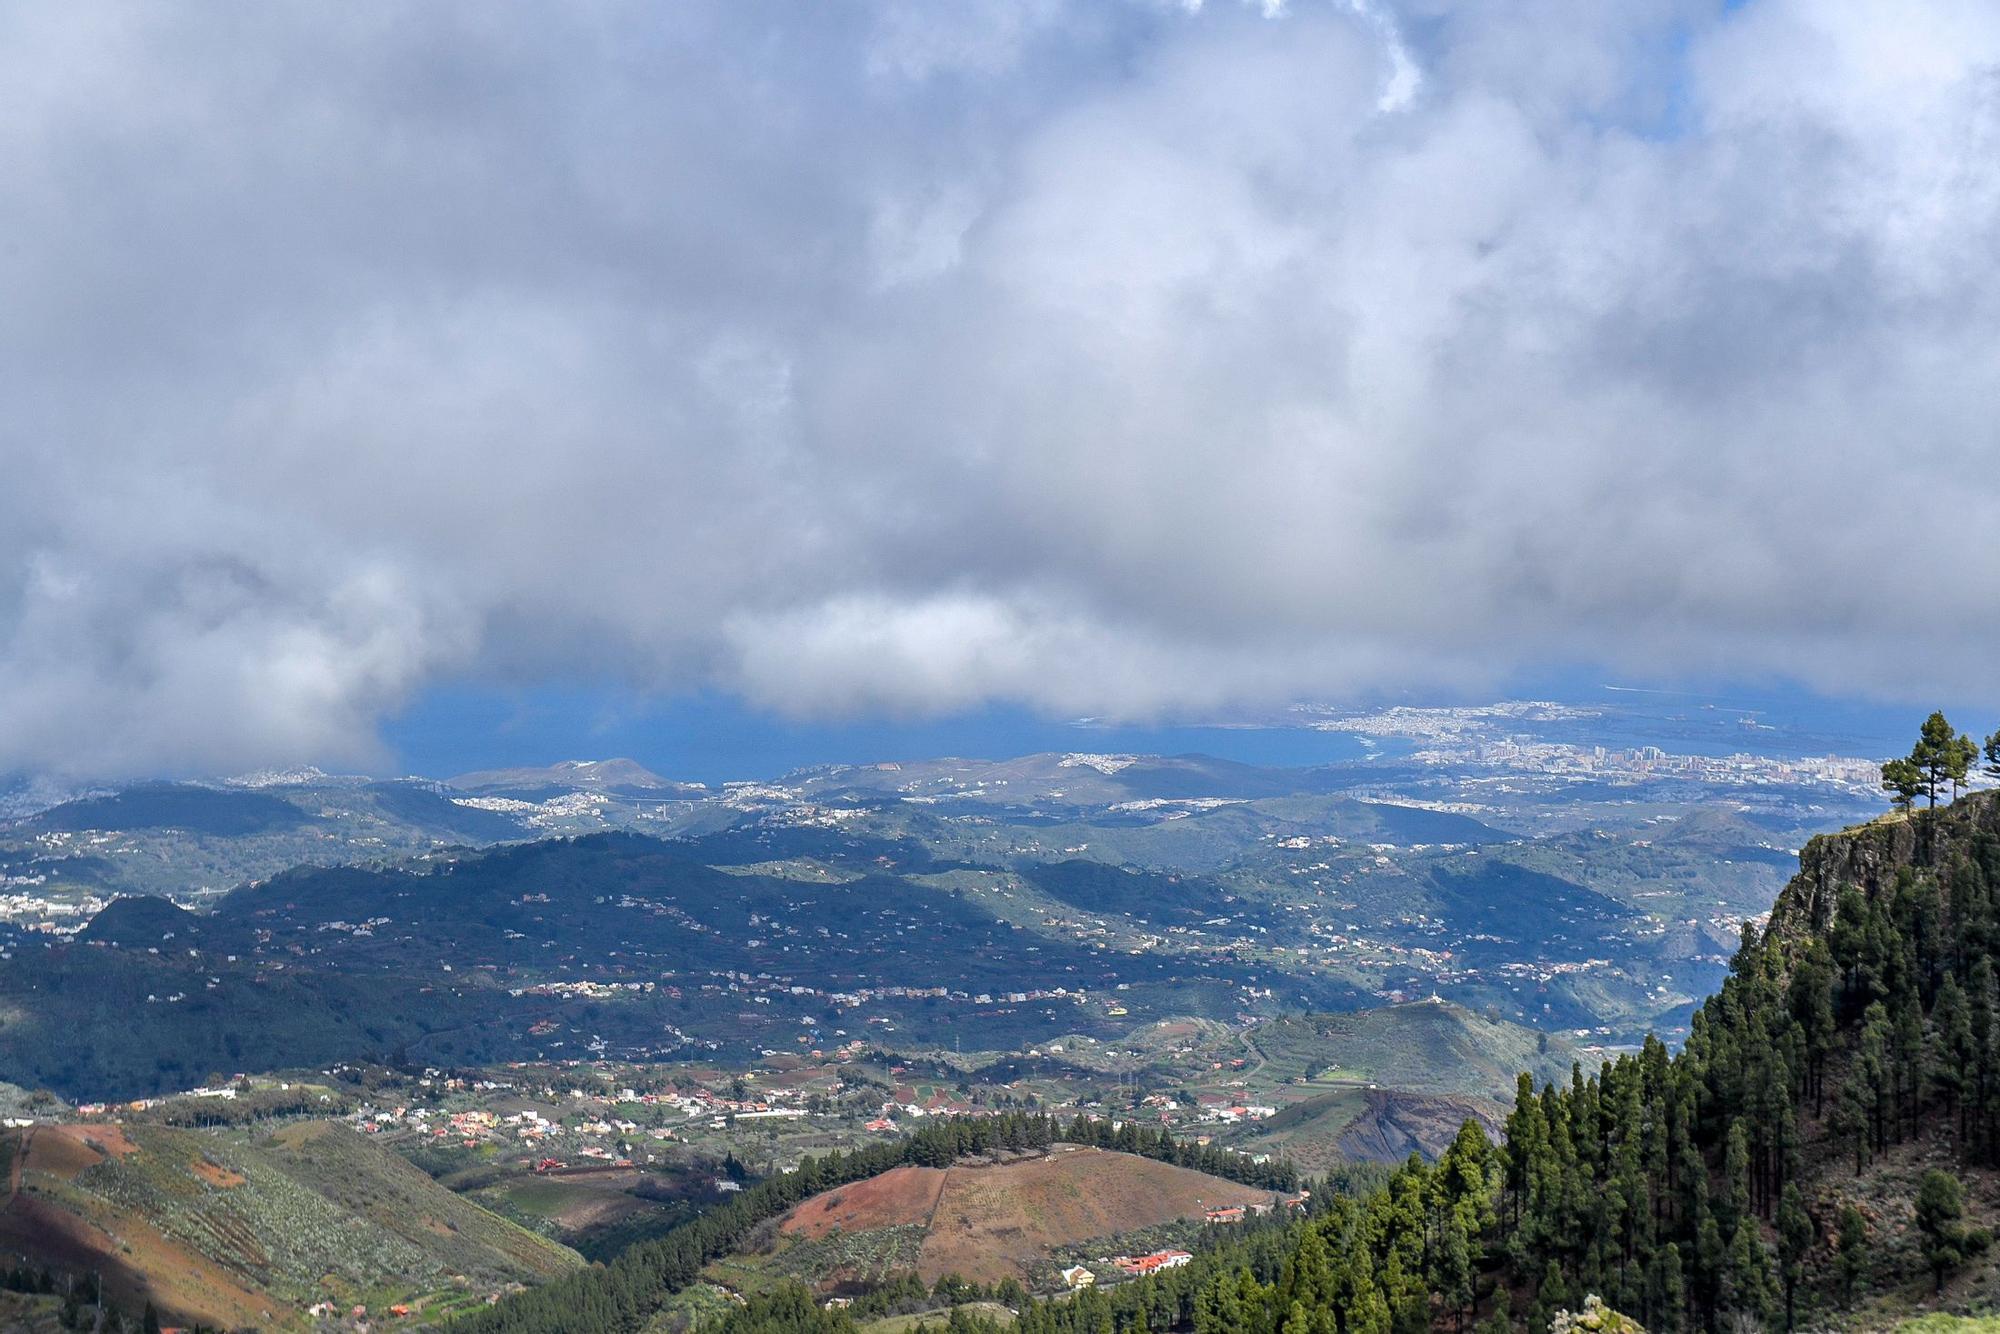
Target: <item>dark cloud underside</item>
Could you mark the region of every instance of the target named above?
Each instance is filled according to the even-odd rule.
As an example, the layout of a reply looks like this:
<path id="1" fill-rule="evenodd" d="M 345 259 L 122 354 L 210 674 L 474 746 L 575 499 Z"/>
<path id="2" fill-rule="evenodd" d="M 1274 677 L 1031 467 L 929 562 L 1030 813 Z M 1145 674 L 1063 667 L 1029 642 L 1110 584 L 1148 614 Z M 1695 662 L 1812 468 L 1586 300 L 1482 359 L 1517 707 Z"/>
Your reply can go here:
<path id="1" fill-rule="evenodd" d="M 1991 687 L 2000 655 L 2000 560 L 1988 555 L 2000 483 L 2000 11 L 1984 4 L 1634 3 L 1200 5 L 1053 1 L 685 4 L 21 5 L 0 15 L 0 764 L 112 771 L 367 758 L 379 719 L 427 682 L 468 673 L 524 682 L 612 676 L 650 690 L 717 687 L 797 713 L 945 711 L 991 700 L 1123 716 L 1419 682 L 1467 682 L 1554 661 L 1792 677 L 1829 691 L 1899 692 L 1910 678 L 1961 692 Z"/>

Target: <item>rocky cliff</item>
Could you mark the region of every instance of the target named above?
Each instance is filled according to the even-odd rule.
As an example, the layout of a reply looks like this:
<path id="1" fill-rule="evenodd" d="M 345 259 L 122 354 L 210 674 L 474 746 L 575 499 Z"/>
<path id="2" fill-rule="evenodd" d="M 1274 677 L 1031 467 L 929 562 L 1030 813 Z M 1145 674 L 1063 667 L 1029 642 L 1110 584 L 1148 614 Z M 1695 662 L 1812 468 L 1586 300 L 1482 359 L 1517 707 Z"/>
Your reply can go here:
<path id="1" fill-rule="evenodd" d="M 1844 886 L 1855 885 L 1871 898 L 1904 868 L 1947 870 L 1986 840 L 2000 836 L 2000 790 L 1968 794 L 1956 802 L 1933 810 L 1920 809 L 1910 816 L 1892 813 L 1870 823 L 1812 839 L 1800 853 L 1800 868 L 1774 904 L 1769 928 L 1786 941 L 1828 929 L 1839 892 Z"/>

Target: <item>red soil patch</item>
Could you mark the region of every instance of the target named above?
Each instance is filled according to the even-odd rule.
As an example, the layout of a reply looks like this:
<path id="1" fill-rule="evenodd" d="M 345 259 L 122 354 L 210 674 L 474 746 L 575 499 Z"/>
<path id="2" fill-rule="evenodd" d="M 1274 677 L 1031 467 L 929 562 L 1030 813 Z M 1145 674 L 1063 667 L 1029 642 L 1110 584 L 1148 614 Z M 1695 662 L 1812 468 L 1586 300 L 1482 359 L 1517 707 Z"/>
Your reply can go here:
<path id="1" fill-rule="evenodd" d="M 1087 1149 L 996 1167 L 956 1167 L 951 1169 L 920 1253 L 919 1274 L 928 1283 L 951 1272 L 975 1282 L 990 1283 L 1011 1275 L 1018 1277 L 1050 1250 L 1180 1219 L 1200 1218 L 1207 1209 L 1270 1202 L 1273 1194 L 1165 1163 L 1124 1154 Z"/>
<path id="2" fill-rule="evenodd" d="M 174 1241 L 131 1211 L 109 1211 L 101 1220 L 89 1221 L 23 1191 L 0 1211 L 0 1251 L 33 1255 L 36 1261 L 68 1270 L 101 1272 L 108 1292 L 120 1304 L 137 1307 L 150 1300 L 167 1316 L 228 1328 L 269 1324 L 275 1312 L 286 1308 L 268 1295 L 245 1286 L 220 1265 Z"/>
<path id="3" fill-rule="evenodd" d="M 59 1269 L 100 1272 L 113 1299 L 132 1308 L 151 1300 L 164 1314 L 209 1325 L 233 1327 L 268 1324 L 281 1305 L 265 1293 L 246 1285 L 217 1263 L 165 1234 L 137 1213 L 94 1198 L 86 1216 L 41 1195 L 50 1182 L 68 1182 L 97 1163 L 139 1152 L 138 1146 L 115 1124 L 38 1126 L 22 1134 L 15 1158 L 13 1189 L 0 1214 L 0 1253 L 22 1254 Z"/>
<path id="4" fill-rule="evenodd" d="M 122 1126 L 114 1124 L 90 1124 L 46 1127 L 49 1132 L 75 1138 L 104 1155 L 121 1159 L 139 1151 L 138 1146 L 130 1139 Z"/>
<path id="5" fill-rule="evenodd" d="M 233 1189 L 244 1184 L 247 1178 L 240 1173 L 215 1163 L 205 1158 L 199 1158 L 192 1164 L 192 1170 L 198 1178 L 212 1186 L 223 1189 Z"/>
<path id="6" fill-rule="evenodd" d="M 21 1174 L 38 1173 L 66 1181 L 106 1159 L 109 1147 L 101 1134 L 92 1136 L 99 1145 L 86 1144 L 82 1126 L 40 1126 L 29 1130 L 23 1137 L 19 1151 Z"/>
<path id="7" fill-rule="evenodd" d="M 877 1176 L 823 1193 L 798 1205 L 780 1226 L 783 1232 L 817 1239 L 836 1229 L 851 1232 L 927 1223 L 950 1173 L 942 1169 L 919 1167 L 898 1167 Z"/>
<path id="8" fill-rule="evenodd" d="M 853 1232 L 916 1224 L 928 1227 L 919 1255 L 918 1274 L 929 1283 L 950 1272 L 981 1284 L 1026 1275 L 1028 1268 L 1053 1250 L 1180 1219 L 1198 1219 L 1210 1208 L 1268 1203 L 1273 1193 L 1121 1152 L 1058 1148 L 1048 1155 L 991 1166 L 958 1165 L 946 1170 L 904 1167 L 817 1195 L 798 1206 L 780 1225 L 783 1233 L 817 1239 L 836 1229 Z"/>

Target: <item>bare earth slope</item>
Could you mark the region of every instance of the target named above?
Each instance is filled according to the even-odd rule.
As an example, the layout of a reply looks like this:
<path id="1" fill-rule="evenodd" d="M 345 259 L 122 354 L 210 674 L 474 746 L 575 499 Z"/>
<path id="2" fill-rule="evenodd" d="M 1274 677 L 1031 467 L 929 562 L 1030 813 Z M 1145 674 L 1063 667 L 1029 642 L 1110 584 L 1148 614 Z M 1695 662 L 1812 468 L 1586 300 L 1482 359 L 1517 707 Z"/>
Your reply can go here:
<path id="1" fill-rule="evenodd" d="M 856 1232 L 921 1224 L 925 1229 L 917 1272 L 928 1283 L 950 1272 L 983 1284 L 1021 1275 L 1051 1250 L 1181 1219 L 1200 1219 L 1207 1209 L 1269 1203 L 1272 1193 L 1149 1159 L 1096 1149 L 1056 1146 L 1048 1154 L 996 1165 L 959 1165 L 946 1169 L 906 1167 L 808 1199 L 783 1221 L 781 1233 L 818 1240 L 834 1231 Z"/>

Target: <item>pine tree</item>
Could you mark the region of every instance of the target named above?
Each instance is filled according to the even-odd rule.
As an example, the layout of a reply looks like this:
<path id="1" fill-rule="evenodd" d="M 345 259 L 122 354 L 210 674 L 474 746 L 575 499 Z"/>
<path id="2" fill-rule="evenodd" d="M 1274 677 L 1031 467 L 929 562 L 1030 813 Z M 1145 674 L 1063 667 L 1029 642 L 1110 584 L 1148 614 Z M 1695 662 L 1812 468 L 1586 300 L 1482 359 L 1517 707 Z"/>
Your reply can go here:
<path id="1" fill-rule="evenodd" d="M 1972 778 L 1972 772 L 1980 760 L 1980 744 L 1968 736 L 1961 736 L 1952 745 L 1952 800 L 1956 801 L 1960 793 Z"/>
<path id="2" fill-rule="evenodd" d="M 1560 1267 L 1552 1259 L 1545 1269 L 1530 1316 L 1530 1329 L 1547 1329 L 1557 1312 L 1568 1308 L 1571 1302 L 1570 1292 Z"/>
<path id="3" fill-rule="evenodd" d="M 1947 972 L 1932 1010 L 1930 1044 L 1927 1067 L 1931 1091 L 1942 1100 L 1947 1111 L 1956 1111 L 1962 1153 L 1965 1134 L 1964 1099 L 1971 1086 L 1973 1055 L 1973 1034 L 1963 992 L 1955 976 Z"/>
<path id="4" fill-rule="evenodd" d="M 1301 1304 L 1310 1310 L 1317 1310 L 1332 1305 L 1333 1285 L 1330 1260 L 1323 1235 L 1317 1227 L 1307 1227 L 1297 1246 L 1285 1263 L 1277 1295 L 1281 1307 Z"/>
<path id="5" fill-rule="evenodd" d="M 1474 1298 L 1474 1270 L 1471 1249 L 1465 1228 L 1456 1213 L 1447 1213 L 1437 1246 L 1432 1286 L 1454 1317 L 1455 1328 L 1463 1330 L 1465 1312 L 1472 1306 Z"/>
<path id="6" fill-rule="evenodd" d="M 1890 1035 L 1890 1069 L 1893 1073 L 1894 1114 L 1900 1114 L 1901 1124 L 1896 1133 L 1898 1141 L 1914 1133 L 1922 1088 L 1927 1081 L 1925 1033 L 1921 1007 L 1914 990 L 1905 990 L 1896 1008 Z"/>
<path id="7" fill-rule="evenodd" d="M 1923 770 L 1914 759 L 1903 758 L 1888 760 L 1881 765 L 1881 787 L 1892 794 L 1893 803 L 1906 815 L 1913 813 L 1915 800 L 1926 792 L 1926 778 Z"/>
<path id="8" fill-rule="evenodd" d="M 1391 1309 L 1379 1288 L 1364 1271 L 1348 1306 L 1343 1334 L 1391 1334 L 1393 1326 Z"/>
<path id="9" fill-rule="evenodd" d="M 1849 1203 L 1842 1207 L 1838 1220 L 1837 1267 L 1843 1296 L 1851 1298 L 1867 1273 L 1869 1265 L 1869 1231 L 1865 1216 L 1856 1205 Z"/>
<path id="10" fill-rule="evenodd" d="M 1778 1211 L 1777 1223 L 1779 1243 L 1780 1276 L 1784 1293 L 1786 1330 L 1795 1328 L 1797 1289 L 1804 1273 L 1804 1261 L 1810 1251 L 1814 1235 L 1812 1220 L 1805 1209 L 1802 1195 L 1796 1182 L 1785 1185 Z"/>
<path id="11" fill-rule="evenodd" d="M 1723 1302 L 1726 1253 L 1721 1237 L 1720 1227 L 1712 1212 L 1705 1210 L 1696 1231 L 1696 1290 L 1700 1306 L 1706 1318 L 1705 1323 L 1713 1325 Z"/>
<path id="12" fill-rule="evenodd" d="M 1953 800 L 1957 799 L 1979 759 L 1980 751 L 1979 745 L 1970 736 L 1961 734 L 1952 741 L 1944 759 L 1944 773 L 1952 786 Z"/>
<path id="13" fill-rule="evenodd" d="M 1963 1187 L 1954 1176 L 1933 1168 L 1922 1177 L 1915 1206 L 1915 1224 L 1923 1242 L 1925 1258 L 1934 1275 L 1934 1291 L 1941 1296 L 1943 1276 L 1963 1262 L 1968 1250 L 1968 1234 L 1963 1224 Z"/>
<path id="14" fill-rule="evenodd" d="M 1242 1314 L 1235 1300 L 1236 1290 L 1233 1276 L 1222 1273 L 1198 1291 L 1194 1301 L 1192 1324 L 1194 1334 L 1225 1334 L 1242 1327 Z"/>
<path id="15" fill-rule="evenodd" d="M 1805 1058 L 1805 1093 L 1814 1099 L 1815 1116 L 1823 1113 L 1824 1062 L 1834 1043 L 1837 1029 L 1833 1005 L 1834 970 L 1831 955 L 1824 940 L 1815 938 L 1793 973 L 1790 984 L 1789 1009 L 1803 1036 Z"/>
<path id="16" fill-rule="evenodd" d="M 1888 1146 L 1888 1125 L 1890 1114 L 1890 1078 L 1888 1068 L 1888 1053 L 1891 1031 L 1886 1007 L 1879 1001 L 1870 1004 L 1865 1013 L 1858 1051 L 1849 1082 L 1858 1082 L 1869 1130 L 1870 1148 L 1873 1153 L 1885 1152 Z"/>
<path id="17" fill-rule="evenodd" d="M 1959 782 L 1964 778 L 1963 766 L 1969 761 L 1960 745 L 1962 739 L 1941 712 L 1934 711 L 1921 726 L 1919 738 L 1907 760 L 1921 772 L 1924 792 L 1931 808 L 1935 808 L 1940 789 L 1956 775 Z"/>
<path id="18" fill-rule="evenodd" d="M 1507 1117 L 1504 1156 L 1504 1183 L 1511 1210 L 1509 1219 L 1510 1229 L 1519 1230 L 1531 1193 L 1531 1173 L 1542 1170 L 1541 1158 L 1547 1153 L 1546 1125 L 1531 1075 L 1524 1072 L 1517 1076 L 1515 1108 Z"/>
<path id="19" fill-rule="evenodd" d="M 1977 1156 L 1989 1156 L 1991 1152 L 1990 1123 L 1991 1103 L 2000 1081 L 1996 1079 L 1996 1057 L 2000 1057 L 2000 975 L 1996 973 L 1991 955 L 1982 952 L 1974 962 L 1967 986 L 1969 1028 L 1972 1034 L 1972 1052 L 1968 1124 L 1968 1142 Z"/>
<path id="20" fill-rule="evenodd" d="M 1680 1251 L 1678 1244 L 1670 1242 L 1654 1254 L 1648 1272 L 1645 1326 L 1656 1334 L 1679 1334 L 1684 1326 L 1686 1299 Z"/>
<path id="21" fill-rule="evenodd" d="M 1747 1130 L 1743 1119 L 1736 1119 L 1731 1122 L 1728 1130 L 1724 1162 L 1724 1179 L 1729 1189 L 1727 1210 L 1721 1221 L 1726 1230 L 1740 1229 L 1751 1219 L 1753 1212 Z"/>
<path id="22" fill-rule="evenodd" d="M 1738 1226 L 1730 1244 L 1726 1269 L 1724 1306 L 1737 1313 L 1768 1323 L 1772 1305 L 1772 1283 L 1769 1256 L 1759 1234 L 1755 1217 L 1746 1217 Z"/>

